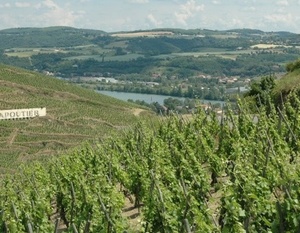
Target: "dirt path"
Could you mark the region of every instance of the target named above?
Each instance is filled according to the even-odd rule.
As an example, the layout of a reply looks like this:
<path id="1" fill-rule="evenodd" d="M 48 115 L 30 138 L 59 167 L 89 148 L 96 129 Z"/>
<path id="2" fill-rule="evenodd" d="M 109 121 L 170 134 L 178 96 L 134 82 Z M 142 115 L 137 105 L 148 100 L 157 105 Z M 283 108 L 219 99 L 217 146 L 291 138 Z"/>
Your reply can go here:
<path id="1" fill-rule="evenodd" d="M 135 116 L 139 116 L 140 114 L 141 113 L 145 111 L 144 109 L 135 108 L 134 110 L 133 108 L 133 113 Z"/>
<path id="2" fill-rule="evenodd" d="M 127 218 L 130 226 L 130 229 L 134 232 L 140 232 L 142 228 L 141 215 L 140 210 L 141 212 L 142 206 L 141 204 L 139 208 L 134 206 L 135 199 L 134 195 L 126 195 L 124 200 L 124 206 L 122 210 L 122 217 Z M 64 220 L 61 215 L 61 213 L 57 207 L 57 202 L 53 200 L 51 203 L 52 211 L 50 218 L 51 222 L 55 225 L 57 222 L 57 233 L 61 233 L 66 232 L 68 228 L 65 221 Z M 121 186 L 117 185 L 119 191 L 120 191 L 120 187 Z"/>
<path id="3" fill-rule="evenodd" d="M 11 134 L 10 135 L 7 142 L 8 145 L 12 145 L 16 137 L 18 132 L 18 128 L 15 128 Z"/>
<path id="4" fill-rule="evenodd" d="M 124 207 L 122 211 L 122 216 L 128 219 L 131 229 L 133 229 L 137 232 L 140 232 L 141 228 L 142 230 L 141 220 L 141 216 L 139 212 L 139 208 L 138 207 L 134 207 L 134 196 L 131 196 L 133 201 L 133 203 L 127 198 L 125 198 L 125 202 Z"/>

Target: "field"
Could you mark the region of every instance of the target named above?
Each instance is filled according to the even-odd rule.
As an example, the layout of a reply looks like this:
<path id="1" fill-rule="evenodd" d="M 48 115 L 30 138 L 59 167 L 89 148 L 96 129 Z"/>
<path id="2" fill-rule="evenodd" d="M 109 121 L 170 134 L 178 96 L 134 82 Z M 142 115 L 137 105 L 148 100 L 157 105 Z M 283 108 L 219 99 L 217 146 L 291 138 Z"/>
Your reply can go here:
<path id="1" fill-rule="evenodd" d="M 281 47 L 287 48 L 291 48 L 292 46 L 277 45 L 275 44 L 255 44 L 257 45 L 252 45 L 251 48 L 264 49 L 271 49 Z"/>
<path id="2" fill-rule="evenodd" d="M 142 54 L 134 53 L 130 53 L 123 55 L 115 55 L 113 49 L 116 47 L 121 47 L 126 48 L 127 45 L 123 42 L 114 42 L 102 48 L 98 46 L 93 45 L 83 46 L 79 46 L 68 48 L 51 49 L 37 48 L 15 48 L 6 52 L 8 56 L 26 57 L 30 57 L 33 55 L 41 54 L 62 53 L 68 54 L 75 53 L 79 55 L 74 56 L 70 56 L 65 59 L 70 60 L 74 60 L 78 59 L 81 60 L 94 59 L 101 62 L 104 54 L 104 61 L 129 61 L 141 57 L 145 56 Z M 194 56 L 194 57 L 211 55 L 231 59 L 235 59 L 239 55 L 245 54 L 249 54 L 258 51 L 254 49 L 238 50 L 228 51 L 227 49 L 213 48 L 204 48 L 197 52 L 186 52 L 174 53 L 163 55 L 154 56 L 157 58 L 175 57 L 182 56 Z M 259 49 L 268 49 L 276 47 L 267 47 L 267 45 L 260 45 Z"/>
<path id="3" fill-rule="evenodd" d="M 116 37 L 128 38 L 137 37 L 149 37 L 166 36 L 171 36 L 175 34 L 173 32 L 163 31 L 152 31 L 154 32 L 148 31 L 145 31 L 141 32 L 129 32 L 121 33 L 123 32 L 111 34 L 111 36 Z"/>
<path id="4" fill-rule="evenodd" d="M 238 38 L 238 34 L 221 34 L 217 35 L 212 35 L 212 37 L 220 39 L 225 39 L 234 38 Z"/>
<path id="5" fill-rule="evenodd" d="M 14 48 L 12 49 L 7 50 L 5 54 L 9 56 L 24 57 L 30 57 L 34 55 L 41 54 L 50 54 L 52 53 L 65 52 L 63 53 L 67 52 L 60 49 L 52 48 L 47 49 L 43 48 Z"/>
<path id="6" fill-rule="evenodd" d="M 228 51 L 213 51 L 215 50 L 209 51 L 210 50 L 203 52 L 197 52 L 179 53 L 172 54 L 175 56 L 192 56 L 196 57 L 203 56 L 207 56 L 211 55 L 224 58 L 235 59 L 238 55 L 245 54 L 252 54 L 250 53 L 255 51 L 253 50 L 246 50 Z"/>
<path id="7" fill-rule="evenodd" d="M 108 46 L 107 45 L 105 49 L 95 46 L 81 47 L 54 49 L 31 48 L 23 49 L 14 49 L 12 53 L 12 51 L 5 53 L 9 56 L 15 56 L 23 58 L 25 57 L 28 58 L 34 55 L 42 54 L 61 53 L 66 53 L 64 54 L 72 53 L 76 53 L 79 55 L 66 57 L 65 59 L 70 60 L 81 60 L 94 59 L 98 61 L 116 61 L 128 61 L 143 57 L 143 54 L 134 53 L 130 53 L 123 55 L 115 55 L 111 48 L 115 46 L 126 46 L 121 43 L 117 43 Z M 238 56 L 244 54 L 249 54 L 257 52 L 257 50 L 253 49 L 230 51 L 223 49 L 207 48 L 200 52 L 188 52 L 174 53 L 163 55 L 153 56 L 159 59 L 171 58 L 183 56 L 182 57 L 192 56 L 196 57 L 203 56 L 207 56 L 211 55 L 227 59 L 234 59 Z"/>
<path id="8" fill-rule="evenodd" d="M 98 61 L 103 61 L 101 60 L 108 61 L 128 61 L 142 57 L 144 57 L 144 55 L 139 54 L 135 54 L 117 55 L 113 56 L 108 54 L 103 57 L 102 55 L 86 55 L 70 57 L 66 58 L 68 60 L 79 60 L 94 59 Z"/>
<path id="9" fill-rule="evenodd" d="M 6 50 L 5 54 L 9 56 L 24 57 L 30 57 L 34 55 L 43 54 L 64 53 L 66 54 L 71 53 L 76 53 L 82 55 L 83 57 L 86 56 L 93 54 L 98 54 L 107 53 L 111 52 L 111 49 L 104 49 L 98 46 L 94 45 L 86 45 L 82 46 L 67 47 L 55 48 L 14 48 Z"/>

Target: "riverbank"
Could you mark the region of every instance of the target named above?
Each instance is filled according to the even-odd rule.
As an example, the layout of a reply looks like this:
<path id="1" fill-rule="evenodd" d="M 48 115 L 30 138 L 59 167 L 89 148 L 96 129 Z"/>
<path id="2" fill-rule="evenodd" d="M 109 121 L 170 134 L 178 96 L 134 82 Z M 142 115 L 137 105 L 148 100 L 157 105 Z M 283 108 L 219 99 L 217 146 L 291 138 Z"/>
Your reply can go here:
<path id="1" fill-rule="evenodd" d="M 143 101 L 144 101 L 149 104 L 157 102 L 158 103 L 163 106 L 165 98 L 166 99 L 171 98 L 182 100 L 187 99 L 182 97 L 177 97 L 162 95 L 151 94 L 133 93 L 122 92 L 108 91 L 96 91 L 99 93 L 116 98 L 124 101 L 128 101 L 130 99 L 134 101 L 138 100 Z M 205 104 L 209 104 L 209 103 L 213 105 L 216 104 L 220 104 L 222 105 L 226 102 L 222 101 L 205 100 L 201 100 L 199 101 Z"/>

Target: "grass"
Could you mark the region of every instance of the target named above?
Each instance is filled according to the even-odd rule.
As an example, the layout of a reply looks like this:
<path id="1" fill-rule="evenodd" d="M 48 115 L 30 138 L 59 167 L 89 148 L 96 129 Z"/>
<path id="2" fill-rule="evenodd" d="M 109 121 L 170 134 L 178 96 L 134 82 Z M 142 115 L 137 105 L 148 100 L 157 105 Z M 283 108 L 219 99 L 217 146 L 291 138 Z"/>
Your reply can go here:
<path id="1" fill-rule="evenodd" d="M 211 48 L 213 49 L 206 49 L 202 51 L 196 52 L 184 52 L 178 53 L 166 54 L 155 56 L 156 58 L 160 59 L 164 59 L 168 57 L 174 58 L 177 57 L 184 56 L 203 57 L 211 55 L 213 55 L 222 58 L 235 60 L 238 55 L 247 54 L 251 54 L 249 53 L 253 52 L 255 51 L 251 49 L 245 50 L 237 50 L 230 51 L 222 49 L 218 50 L 218 49 Z"/>
<path id="2" fill-rule="evenodd" d="M 143 31 L 139 32 L 131 32 L 117 33 L 111 34 L 111 36 L 124 38 L 139 37 L 150 37 L 165 36 L 172 35 L 175 33 L 168 31 Z"/>
<path id="3" fill-rule="evenodd" d="M 252 45 L 251 48 L 266 49 L 282 48 L 291 48 L 292 46 L 277 45 L 275 44 L 255 44 L 257 45 Z"/>
<path id="4" fill-rule="evenodd" d="M 127 48 L 128 44 L 128 41 L 124 40 L 120 41 L 116 41 L 109 44 L 104 47 L 108 49 L 113 49 L 117 47 L 126 48 Z"/>
<path id="5" fill-rule="evenodd" d="M 132 54 L 121 55 L 117 56 L 109 56 L 105 57 L 105 61 L 127 61 L 135 59 L 142 57 L 144 57 L 144 55 L 140 54 L 136 54 L 132 53 Z"/>
<path id="6" fill-rule="evenodd" d="M 69 149 L 77 146 L 87 141 L 94 142 L 127 127 L 137 121 L 138 117 L 134 115 L 134 109 L 138 107 L 133 104 L 127 103 L 68 83 L 61 80 L 20 69 L 8 66 L 0 65 L 0 110 L 24 108 L 46 107 L 47 111 L 46 117 L 35 118 L 31 119 L 11 120 L 0 121 L 0 170 L 5 170 L 5 168 L 15 168 L 20 164 L 28 161 L 35 160 L 44 159 L 50 156 L 55 156 Z"/>
<path id="7" fill-rule="evenodd" d="M 240 37 L 236 34 L 214 34 L 216 35 L 211 35 L 212 37 L 220 39 L 226 39 L 232 38 L 236 38 Z"/>
<path id="8" fill-rule="evenodd" d="M 4 53 L 8 56 L 12 56 L 24 58 L 34 56 L 32 55 L 44 54 L 48 54 L 60 52 L 66 53 L 67 52 L 61 49 L 53 48 L 14 48 Z"/>
<path id="9" fill-rule="evenodd" d="M 104 57 L 104 61 L 128 61 L 139 58 L 140 57 L 144 57 L 144 55 L 138 54 L 128 54 L 124 55 L 119 55 L 117 56 L 107 55 Z M 79 60 L 96 59 L 94 60 L 102 61 L 102 55 L 85 55 L 81 56 L 77 56 L 65 58 L 69 60 L 75 60 L 73 59 Z"/>
<path id="10" fill-rule="evenodd" d="M 279 80 L 278 79 L 277 84 L 275 87 L 273 91 L 276 96 L 279 96 L 281 93 L 286 94 L 290 92 L 291 90 L 295 89 L 299 89 L 300 85 L 300 69 L 296 69 L 295 71 L 287 73 L 286 75 Z"/>
<path id="11" fill-rule="evenodd" d="M 62 53 L 75 53 L 87 56 L 91 56 L 94 54 L 100 54 L 97 56 L 99 56 L 103 53 L 107 53 L 111 52 L 111 49 L 104 49 L 96 45 L 89 44 L 91 45 L 76 46 L 72 47 L 52 48 L 13 48 L 9 50 L 5 53 L 7 56 L 13 56 L 20 57 L 24 58 L 34 56 L 32 55 L 45 54 L 51 54 L 59 52 Z"/>

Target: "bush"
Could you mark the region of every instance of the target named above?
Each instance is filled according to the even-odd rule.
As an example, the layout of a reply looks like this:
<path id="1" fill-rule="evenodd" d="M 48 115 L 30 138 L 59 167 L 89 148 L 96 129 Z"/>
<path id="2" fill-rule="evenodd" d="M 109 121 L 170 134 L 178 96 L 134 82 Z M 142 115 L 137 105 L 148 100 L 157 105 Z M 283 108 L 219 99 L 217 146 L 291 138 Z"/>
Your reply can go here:
<path id="1" fill-rule="evenodd" d="M 292 72 L 297 69 L 300 69 L 300 59 L 298 59 L 298 60 L 287 64 L 286 67 L 287 72 Z"/>

